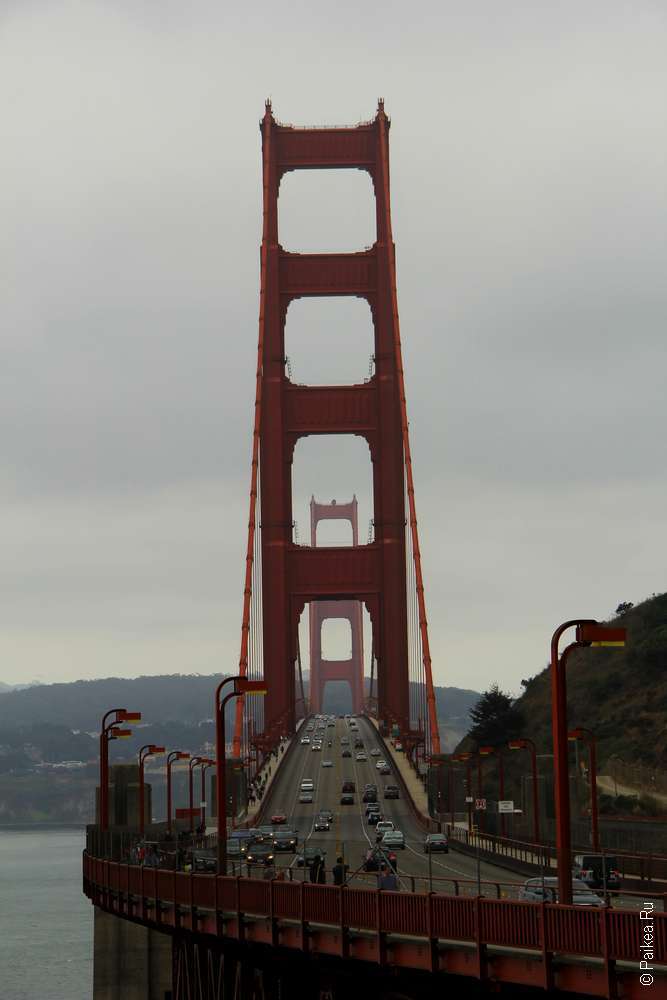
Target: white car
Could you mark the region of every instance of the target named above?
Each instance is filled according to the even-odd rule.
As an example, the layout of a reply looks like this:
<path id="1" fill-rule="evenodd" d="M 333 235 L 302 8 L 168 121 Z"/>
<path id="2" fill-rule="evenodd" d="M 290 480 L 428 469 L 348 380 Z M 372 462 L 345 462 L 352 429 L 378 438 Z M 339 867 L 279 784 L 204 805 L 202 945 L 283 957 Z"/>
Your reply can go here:
<path id="1" fill-rule="evenodd" d="M 359 762 L 366 762 L 368 759 L 366 753 L 362 752 L 360 752 L 356 754 L 356 761 Z"/>
<path id="2" fill-rule="evenodd" d="M 317 743 L 313 743 L 311 746 L 311 752 L 317 752 L 322 750 L 322 745 Z"/>
<path id="3" fill-rule="evenodd" d="M 334 765 L 333 764 L 331 760 L 323 760 L 321 763 L 321 767 L 326 768 L 330 768 Z"/>
<path id="4" fill-rule="evenodd" d="M 304 736 L 301 740 L 301 745 L 309 745 L 310 743 L 310 739 L 308 736 Z"/>
<path id="5" fill-rule="evenodd" d="M 376 763 L 376 769 L 380 770 L 382 768 L 386 766 L 387 766 L 387 762 L 381 759 L 379 759 Z"/>
<path id="6" fill-rule="evenodd" d="M 375 757 L 379 757 L 381 753 L 381 752 L 377 747 L 373 747 L 370 751 L 371 756 Z"/>
<path id="7" fill-rule="evenodd" d="M 384 834 L 388 832 L 392 832 L 395 830 L 394 823 L 388 820 L 379 821 L 376 827 L 376 835 L 378 840 L 381 839 Z"/>
<path id="8" fill-rule="evenodd" d="M 313 779 L 303 779 L 300 787 L 301 791 L 314 791 L 314 783 Z"/>

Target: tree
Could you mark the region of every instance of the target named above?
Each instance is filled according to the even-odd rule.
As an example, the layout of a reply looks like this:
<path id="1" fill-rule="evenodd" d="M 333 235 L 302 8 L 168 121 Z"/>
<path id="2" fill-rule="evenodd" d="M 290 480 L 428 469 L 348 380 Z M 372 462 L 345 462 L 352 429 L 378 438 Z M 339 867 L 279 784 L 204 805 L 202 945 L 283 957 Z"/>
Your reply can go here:
<path id="1" fill-rule="evenodd" d="M 617 617 L 631 610 L 635 605 L 631 602 L 621 602 L 617 607 L 615 613 Z"/>
<path id="2" fill-rule="evenodd" d="M 497 745 L 515 737 L 519 735 L 522 725 L 522 719 L 521 714 L 510 695 L 501 691 L 498 685 L 494 683 L 488 691 L 484 692 L 470 712 L 470 716 L 473 724 L 468 734 L 479 744 Z"/>

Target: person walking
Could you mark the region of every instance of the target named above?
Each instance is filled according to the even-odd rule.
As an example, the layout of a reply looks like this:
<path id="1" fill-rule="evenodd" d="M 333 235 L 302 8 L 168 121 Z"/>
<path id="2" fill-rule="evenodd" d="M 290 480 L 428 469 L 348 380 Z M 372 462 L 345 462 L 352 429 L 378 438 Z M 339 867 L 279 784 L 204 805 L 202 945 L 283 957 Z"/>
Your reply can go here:
<path id="1" fill-rule="evenodd" d="M 347 874 L 349 866 L 345 864 L 342 856 L 338 856 L 332 870 L 333 882 L 334 885 L 342 886 L 346 884 Z"/>
<path id="2" fill-rule="evenodd" d="M 314 856 L 311 864 L 309 873 L 311 883 L 314 884 L 321 882 L 320 874 L 320 870 L 323 869 L 323 862 L 321 856 L 318 854 Z"/>

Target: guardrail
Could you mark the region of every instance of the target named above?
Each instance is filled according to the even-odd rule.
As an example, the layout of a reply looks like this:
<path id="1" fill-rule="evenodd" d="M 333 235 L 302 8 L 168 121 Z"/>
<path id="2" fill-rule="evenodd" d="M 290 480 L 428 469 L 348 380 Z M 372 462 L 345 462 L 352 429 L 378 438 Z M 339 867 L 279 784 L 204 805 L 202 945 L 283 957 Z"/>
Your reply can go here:
<path id="1" fill-rule="evenodd" d="M 556 848 L 550 845 L 540 845 L 529 842 L 519 841 L 479 832 L 471 833 L 466 829 L 446 824 L 450 844 L 457 842 L 473 849 L 479 848 L 488 855 L 492 855 L 515 861 L 523 865 L 531 865 L 537 868 L 545 867 L 549 869 L 556 860 Z M 654 855 L 643 855 L 629 854 L 610 850 L 603 853 L 616 858 L 621 877 L 625 879 L 638 879 L 645 883 L 667 882 L 667 856 L 658 854 Z M 586 854 L 597 853 L 588 848 L 573 848 L 573 854 Z"/>
<path id="2" fill-rule="evenodd" d="M 306 949 L 311 925 L 316 925 L 317 932 L 333 931 L 342 957 L 349 957 L 350 935 L 361 931 L 375 938 L 377 947 L 356 957 L 386 962 L 387 935 L 402 935 L 428 945 L 432 972 L 440 969 L 439 946 L 444 942 L 476 947 L 479 956 L 487 945 L 535 952 L 533 958 L 544 963 L 545 975 L 556 952 L 562 964 L 568 955 L 602 960 L 606 976 L 615 977 L 615 961 L 631 962 L 638 969 L 645 922 L 633 911 L 428 893 L 406 893 L 369 888 L 345 887 L 228 876 L 190 874 L 133 866 L 83 855 L 84 891 L 94 904 L 119 915 L 156 924 L 247 940 L 247 922 L 260 917 L 261 928 L 269 927 L 268 943 L 279 943 L 279 925 L 294 925 L 299 933 L 288 938 L 288 946 Z M 651 915 L 652 966 L 667 964 L 667 914 L 654 911 Z M 391 961 L 409 966 L 415 959 L 398 948 Z M 485 977 L 482 960 L 473 974 Z M 656 971 L 667 975 L 667 967 Z"/>

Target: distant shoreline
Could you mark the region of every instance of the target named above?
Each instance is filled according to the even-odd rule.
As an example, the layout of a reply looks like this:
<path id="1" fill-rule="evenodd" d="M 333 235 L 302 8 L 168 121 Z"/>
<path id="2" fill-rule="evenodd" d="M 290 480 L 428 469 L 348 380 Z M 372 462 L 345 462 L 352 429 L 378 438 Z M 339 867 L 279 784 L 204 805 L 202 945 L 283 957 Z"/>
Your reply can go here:
<path id="1" fill-rule="evenodd" d="M 28 823 L 24 822 L 8 824 L 9 823 L 0 823 L 0 833 L 4 831 L 19 831 L 23 830 L 28 831 L 54 829 L 69 829 L 86 830 L 87 823 L 60 822 L 54 821 L 46 821 L 44 822 Z"/>

